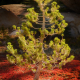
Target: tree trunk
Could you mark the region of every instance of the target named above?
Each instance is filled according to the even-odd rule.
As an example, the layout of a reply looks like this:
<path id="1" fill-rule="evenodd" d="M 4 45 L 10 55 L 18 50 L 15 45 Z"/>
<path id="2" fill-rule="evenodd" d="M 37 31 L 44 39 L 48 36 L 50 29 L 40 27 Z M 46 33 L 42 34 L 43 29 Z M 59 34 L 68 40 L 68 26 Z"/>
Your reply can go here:
<path id="1" fill-rule="evenodd" d="M 42 61 L 40 61 L 38 65 L 38 68 L 35 74 L 35 76 L 33 80 L 39 80 L 40 71 L 42 67 Z"/>

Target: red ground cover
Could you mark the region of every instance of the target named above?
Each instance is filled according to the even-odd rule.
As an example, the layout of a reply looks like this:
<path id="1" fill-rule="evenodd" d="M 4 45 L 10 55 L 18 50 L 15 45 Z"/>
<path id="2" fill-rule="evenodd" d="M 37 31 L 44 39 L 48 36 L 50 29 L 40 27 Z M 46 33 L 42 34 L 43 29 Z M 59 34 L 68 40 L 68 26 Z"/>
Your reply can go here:
<path id="1" fill-rule="evenodd" d="M 46 69 L 40 73 L 40 79 L 38 80 L 80 80 L 80 57 L 78 56 L 79 57 L 75 57 L 77 58 L 72 61 L 73 62 L 68 63 L 64 66 L 63 67 L 62 69 L 47 70 Z M 10 64 L 6 59 L 7 58 L 4 58 L 0 57 L 0 80 L 33 80 L 34 74 L 31 70 L 28 70 L 26 66 L 21 67 L 14 65 Z"/>

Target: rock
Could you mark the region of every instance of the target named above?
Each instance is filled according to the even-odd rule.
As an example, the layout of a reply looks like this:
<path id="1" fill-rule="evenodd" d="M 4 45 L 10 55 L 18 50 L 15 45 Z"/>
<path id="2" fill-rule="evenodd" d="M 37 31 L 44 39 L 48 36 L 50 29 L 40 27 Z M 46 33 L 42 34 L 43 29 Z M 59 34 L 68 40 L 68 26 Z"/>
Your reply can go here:
<path id="1" fill-rule="evenodd" d="M 71 29 L 70 31 L 71 33 L 71 37 L 75 37 L 79 36 L 80 32 L 80 14 L 75 13 L 71 13 L 67 12 L 69 13 L 61 13 L 64 17 L 64 19 L 68 24 Z"/>
<path id="2" fill-rule="evenodd" d="M 8 35 L 11 36 L 9 37 L 13 38 L 17 37 L 16 32 L 18 32 L 16 29 L 15 31 L 14 31 Z M 20 32 L 23 33 L 23 30 L 21 30 L 20 29 L 19 34 Z"/>
<path id="3" fill-rule="evenodd" d="M 30 5 L 20 4 L 9 4 L 7 5 L 1 5 L 1 7 L 12 12 L 13 13 L 21 19 L 21 21 L 25 21 L 23 19 L 24 17 L 27 13 L 27 8 L 30 8 Z"/>
<path id="4" fill-rule="evenodd" d="M 71 37 L 75 37 L 79 36 L 80 32 L 80 14 L 74 13 L 60 13 L 64 16 L 64 20 L 68 23 L 68 25 L 71 29 L 69 32 L 71 33 Z M 10 35 L 10 36 L 14 36 L 14 38 L 17 31 L 13 31 Z M 23 33 L 23 30 L 20 31 Z"/>
<path id="5" fill-rule="evenodd" d="M 26 9 L 27 5 L 21 4 L 9 4 L 7 5 L 1 5 L 0 7 L 1 7 L 12 12 L 13 13 L 18 16 L 18 15 L 22 15 L 26 13 L 23 12 L 26 11 L 27 7 Z"/>
<path id="6" fill-rule="evenodd" d="M 68 7 L 72 10 L 78 13 L 80 13 L 80 0 L 59 0 L 61 1 Z"/>
<path id="7" fill-rule="evenodd" d="M 68 23 L 68 27 L 69 26 L 71 30 L 68 31 L 71 33 L 71 36 L 68 37 L 78 37 L 80 34 L 80 14 L 76 13 L 72 13 L 68 12 L 65 13 L 65 12 L 60 13 L 64 16 L 64 20 Z M 48 21 L 47 18 L 46 20 Z M 49 26 L 51 26 L 50 24 Z"/>
<path id="8" fill-rule="evenodd" d="M 19 17 L 18 17 L 13 13 L 10 11 L 0 7 L 0 27 L 6 27 L 4 28 L 12 27 L 12 25 L 20 26 L 21 25 L 21 21 Z"/>
<path id="9" fill-rule="evenodd" d="M 3 9 L 2 12 L 0 12 L 1 17 L 0 17 L 0 26 L 2 21 L 2 24 L 4 24 L 5 26 L 10 26 L 10 27 L 15 24 L 18 26 L 17 24 L 21 21 L 22 22 L 22 21 L 25 21 L 26 19 L 23 20 L 23 18 L 20 17 L 18 17 L 18 15 L 24 15 L 25 16 L 28 13 L 26 12 L 27 10 L 26 10 L 28 7 L 30 7 L 30 6 L 27 6 L 22 4 L 9 4 L 9 5 L 2 5 L 1 7 L 3 7 L 3 8 L 0 8 L 0 9 Z M 77 14 L 77 13 L 68 13 L 66 12 L 66 13 L 64 13 L 63 12 L 61 13 L 64 16 L 64 18 L 68 24 L 71 29 L 70 31 L 71 32 L 71 35 L 72 37 L 77 37 L 79 35 L 80 32 L 80 14 Z M 16 31 L 14 31 L 10 34 L 10 36 L 14 35 L 15 37 Z M 5 8 L 4 10 L 3 8 Z M 5 9 L 7 9 L 6 11 Z M 21 25 L 18 25 L 21 26 Z M 5 13 L 7 13 L 5 14 Z M 5 22 L 3 23 L 3 22 Z M 9 10 L 10 10 L 10 11 Z M 4 16 L 3 16 L 4 15 Z M 20 18 L 20 19 L 19 18 Z"/>

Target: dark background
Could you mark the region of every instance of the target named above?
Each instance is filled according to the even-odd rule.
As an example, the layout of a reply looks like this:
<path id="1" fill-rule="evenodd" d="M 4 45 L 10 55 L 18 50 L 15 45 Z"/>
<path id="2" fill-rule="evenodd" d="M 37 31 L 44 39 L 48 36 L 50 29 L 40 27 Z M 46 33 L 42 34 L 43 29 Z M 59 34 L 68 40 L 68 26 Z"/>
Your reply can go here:
<path id="1" fill-rule="evenodd" d="M 22 3 L 27 4 L 31 4 L 35 3 L 35 4 L 37 3 L 33 0 L 0 0 L 0 5 L 13 4 L 20 4 Z"/>
<path id="2" fill-rule="evenodd" d="M 36 4 L 38 4 L 33 0 L 0 0 L 0 5 L 13 4 L 22 4 L 20 3 L 25 4 L 33 4 L 31 5 Z M 61 1 L 59 0 L 51 0 L 53 1 L 57 1 L 57 3 L 61 3 Z"/>

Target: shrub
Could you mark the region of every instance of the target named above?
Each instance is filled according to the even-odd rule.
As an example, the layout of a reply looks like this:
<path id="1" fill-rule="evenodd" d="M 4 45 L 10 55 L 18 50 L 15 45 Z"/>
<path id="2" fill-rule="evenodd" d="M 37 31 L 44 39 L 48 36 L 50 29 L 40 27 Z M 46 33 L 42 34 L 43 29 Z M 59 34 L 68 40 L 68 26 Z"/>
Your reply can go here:
<path id="1" fill-rule="evenodd" d="M 7 51 L 11 54 L 13 55 L 6 54 L 8 55 L 6 56 L 9 62 L 13 64 L 22 65 L 29 64 L 28 68 L 29 67 L 34 73 L 35 71 L 35 75 L 34 80 L 38 80 L 39 78 L 40 71 L 44 68 L 53 69 L 51 68 L 56 68 L 56 67 L 60 68 L 68 62 L 71 62 L 69 61 L 73 60 L 74 56 L 72 55 L 69 57 L 68 57 L 70 53 L 70 49 L 71 50 L 69 46 L 65 43 L 65 39 L 60 40 L 60 39 L 56 37 L 52 42 L 51 40 L 49 44 L 47 44 L 45 40 L 44 40 L 46 36 L 50 35 L 61 34 L 63 38 L 64 34 L 63 33 L 65 29 L 64 28 L 68 25 L 63 18 L 64 18 L 60 13 L 58 9 L 59 9 L 59 6 L 54 0 L 51 4 L 51 8 L 50 10 L 48 6 L 47 8 L 47 4 L 52 0 L 34 0 L 38 3 L 38 7 L 39 6 L 42 13 L 36 13 L 34 10 L 34 8 L 28 8 L 27 10 L 29 14 L 26 15 L 27 21 L 23 23 L 21 29 L 25 32 L 21 33 L 20 33 L 20 27 L 17 27 L 17 30 L 15 25 L 12 27 L 18 31 L 19 31 L 19 32 L 16 33 L 18 38 L 19 47 L 23 50 L 24 54 L 19 54 L 17 53 L 17 49 L 14 49 L 10 42 L 8 42 Z M 48 54 L 44 51 L 49 48 L 50 48 L 53 50 L 53 54 L 51 55 L 46 55 Z M 35 36 L 36 32 L 32 29 L 37 29 L 40 33 L 39 39 L 38 37 L 36 40 Z M 42 24 L 42 28 L 41 26 L 40 28 L 35 26 L 35 28 L 32 24 L 32 23 L 41 24 Z M 49 25 L 45 22 L 48 22 L 49 24 L 50 25 L 51 23 L 51 26 L 47 28 L 46 29 L 45 25 Z M 38 68 L 36 69 L 31 67 L 31 64 L 33 64 Z M 40 23 L 41 21 L 39 21 L 39 16 L 43 16 L 42 17 L 42 23 Z M 48 10 L 52 11 L 49 14 Z M 45 21 L 46 17 L 48 20 L 49 21 Z"/>

